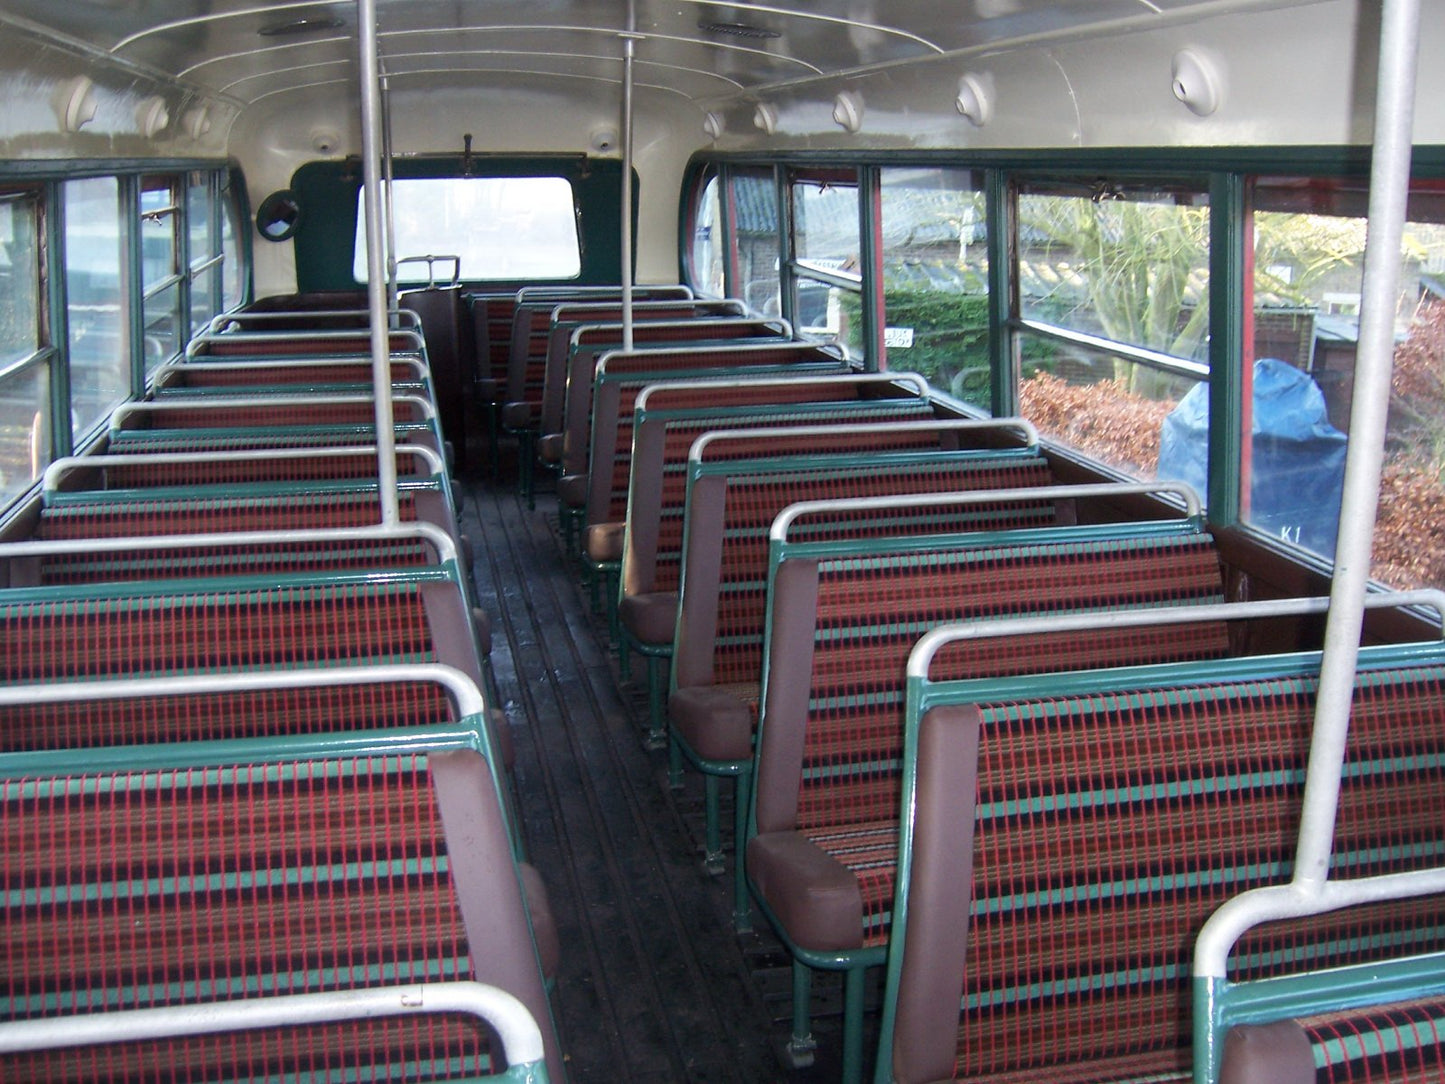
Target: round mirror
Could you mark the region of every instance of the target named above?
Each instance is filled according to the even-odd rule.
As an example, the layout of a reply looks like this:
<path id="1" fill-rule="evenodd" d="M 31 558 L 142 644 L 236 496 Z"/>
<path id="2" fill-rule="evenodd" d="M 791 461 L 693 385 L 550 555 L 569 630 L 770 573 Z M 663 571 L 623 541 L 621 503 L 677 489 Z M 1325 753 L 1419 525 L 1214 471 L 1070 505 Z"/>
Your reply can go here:
<path id="1" fill-rule="evenodd" d="M 270 194 L 261 202 L 256 215 L 256 226 L 261 235 L 268 240 L 279 242 L 290 239 L 294 234 L 300 219 L 300 206 L 293 192 L 289 190 L 279 190 Z"/>

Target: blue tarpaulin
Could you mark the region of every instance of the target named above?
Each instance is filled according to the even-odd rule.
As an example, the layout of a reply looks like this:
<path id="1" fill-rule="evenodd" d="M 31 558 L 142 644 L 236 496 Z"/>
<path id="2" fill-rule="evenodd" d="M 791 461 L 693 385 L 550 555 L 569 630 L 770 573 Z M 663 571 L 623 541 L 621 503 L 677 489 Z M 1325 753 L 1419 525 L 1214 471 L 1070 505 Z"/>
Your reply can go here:
<path id="1" fill-rule="evenodd" d="M 1295 542 L 1325 556 L 1333 556 L 1339 516 L 1347 437 L 1328 422 L 1325 399 L 1311 376 L 1278 359 L 1266 358 L 1254 362 L 1253 385 L 1252 466 L 1248 523 L 1269 534 Z M 1208 384 L 1200 383 L 1188 392 L 1163 422 L 1157 476 L 1162 480 L 1183 480 L 1206 493 L 1208 413 Z"/>

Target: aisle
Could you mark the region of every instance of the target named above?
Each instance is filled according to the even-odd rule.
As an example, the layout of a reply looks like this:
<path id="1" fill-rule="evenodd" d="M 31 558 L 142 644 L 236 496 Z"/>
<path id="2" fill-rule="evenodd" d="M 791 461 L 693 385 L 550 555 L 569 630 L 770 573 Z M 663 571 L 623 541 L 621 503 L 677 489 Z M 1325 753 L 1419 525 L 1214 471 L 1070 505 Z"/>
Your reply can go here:
<path id="1" fill-rule="evenodd" d="M 786 1032 L 789 985 L 788 957 L 765 927 L 740 937 L 731 931 L 730 877 L 707 877 L 701 864 L 702 786 L 694 772 L 680 793 L 665 787 L 665 753 L 644 751 L 641 742 L 645 705 L 639 690 L 619 688 L 602 621 L 594 619 L 558 544 L 554 500 L 542 494 L 530 513 L 508 486 L 474 480 L 463 485 L 462 529 L 475 541 L 478 596 L 493 617 L 493 661 L 517 749 L 517 778 L 530 857 L 544 874 L 561 930 L 564 955 L 553 1001 L 573 1083 L 713 1081 L 739 1082 L 836 1080 L 837 1019 L 827 1015 L 818 1021 L 819 1061 L 810 1071 L 783 1071 L 769 1046 Z M 828 975 L 815 983 L 819 1011 L 837 1010 L 837 983 Z"/>

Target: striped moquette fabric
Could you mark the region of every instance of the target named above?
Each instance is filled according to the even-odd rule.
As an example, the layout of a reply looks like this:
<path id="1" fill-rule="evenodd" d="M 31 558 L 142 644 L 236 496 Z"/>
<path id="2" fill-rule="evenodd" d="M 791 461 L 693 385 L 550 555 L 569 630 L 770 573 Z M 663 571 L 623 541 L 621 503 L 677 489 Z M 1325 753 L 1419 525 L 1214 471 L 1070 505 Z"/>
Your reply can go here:
<path id="1" fill-rule="evenodd" d="M 1343 1084 L 1368 1081 L 1372 1084 L 1414 1084 L 1445 1079 L 1445 1000 L 1437 998 L 1306 1018 L 1298 1021 L 1314 1052 L 1319 1084 Z"/>
<path id="2" fill-rule="evenodd" d="M 588 289 L 572 292 L 560 290 L 537 296 L 524 296 L 514 304 L 507 341 L 507 359 L 505 373 L 505 402 L 525 402 L 532 406 L 532 421 L 536 423 L 544 395 L 546 362 L 554 312 L 563 305 L 616 302 L 620 313 L 621 287 L 615 291 Z M 661 286 L 654 289 L 634 287 L 633 302 L 673 302 L 681 309 L 690 309 L 691 292 L 682 288 Z"/>
<path id="3" fill-rule="evenodd" d="M 368 663 L 435 662 L 440 645 L 430 626 L 425 585 L 405 582 L 389 584 L 316 584 L 197 594 L 146 594 L 13 603 L 0 606 L 0 657 L 5 660 L 3 682 L 19 684 L 67 679 Z M 455 585 L 438 583 L 435 587 L 454 594 Z"/>
<path id="4" fill-rule="evenodd" d="M 673 422 L 663 422 L 661 417 L 674 412 L 711 410 L 713 416 L 707 430 L 752 425 L 755 416 L 778 406 L 814 403 L 858 402 L 857 386 L 847 382 L 838 382 L 836 389 L 829 390 L 830 378 L 840 372 L 799 376 L 795 385 L 771 384 L 760 390 L 745 383 L 710 382 L 708 388 L 653 388 L 649 395 L 647 409 L 641 412 L 634 410 L 635 394 L 628 401 L 629 416 L 618 421 L 618 432 L 626 428 L 628 444 L 624 449 L 620 435 L 610 460 L 610 477 L 599 477 L 605 484 L 596 496 L 607 522 L 623 522 L 629 515 L 634 470 L 632 457 L 635 448 L 641 448 L 643 437 L 636 428 L 652 417 L 649 433 L 666 424 L 668 434 L 665 449 L 657 451 L 670 463 L 680 456 L 683 463 L 696 433 L 672 440 Z M 649 482 L 659 474 L 655 462 L 644 468 Z M 668 500 L 679 499 L 670 491 Z"/>
<path id="5" fill-rule="evenodd" d="M 497 395 L 505 392 L 510 346 L 511 330 L 516 301 L 513 294 L 474 295 L 471 302 L 478 355 L 479 380 L 494 382 Z"/>
<path id="6" fill-rule="evenodd" d="M 214 336 L 201 345 L 196 357 L 302 357 L 312 355 L 330 355 L 369 354 L 371 347 L 369 335 L 327 337 L 299 335 L 294 339 L 260 338 L 243 334 L 230 336 Z M 416 349 L 416 338 L 412 335 L 394 335 L 389 338 L 389 350 L 394 353 L 405 353 Z"/>
<path id="7" fill-rule="evenodd" d="M 891 458 L 883 448 L 868 465 L 732 475 L 728 477 L 717 570 L 717 612 L 712 652 L 713 684 L 751 683 L 755 688 L 760 678 L 768 561 L 768 532 L 774 518 L 788 505 L 805 500 L 823 500 L 906 494 L 1013 488 L 1050 482 L 1052 476 L 1045 461 L 1031 458 L 965 458 L 955 453 L 933 452 L 920 463 Z M 979 524 L 996 528 L 1034 525 L 1038 510 L 1014 505 L 994 512 Z M 854 444 L 861 448 L 865 438 L 841 434 L 836 437 L 840 454 Z M 920 435 L 897 434 L 895 451 L 906 453 Z M 929 430 L 927 436 L 937 448 L 938 435 Z M 694 561 L 691 540 L 686 562 Z M 690 581 L 695 572 L 684 570 Z M 870 441 L 881 435 L 867 434 Z"/>
<path id="8" fill-rule="evenodd" d="M 513 318 L 507 372 L 506 402 L 525 402 L 533 407 L 533 423 L 541 406 L 544 393 L 546 360 L 552 313 L 558 302 L 526 303 L 517 308 Z"/>
<path id="9" fill-rule="evenodd" d="M 260 451 L 268 449 L 311 447 L 318 448 L 375 443 L 375 426 L 318 426 L 309 428 L 291 427 L 273 429 L 247 428 L 199 431 L 155 431 L 137 430 L 112 435 L 108 451 L 115 454 L 229 451 Z M 409 423 L 393 427 L 396 445 L 415 444 L 438 452 L 441 447 L 433 428 L 428 424 Z"/>
<path id="10" fill-rule="evenodd" d="M 1231 1030 L 1225 1043 L 1219 1084 L 1410 1084 L 1429 1084 L 1445 1079 L 1445 1001 L 1438 995 L 1398 1000 L 1258 1024 L 1240 1025 Z M 1321 983 L 1329 982 L 1330 976 L 1320 975 Z"/>
<path id="11" fill-rule="evenodd" d="M 174 430 L 256 428 L 274 429 L 305 428 L 316 426 L 375 426 L 375 403 L 358 399 L 328 401 L 323 399 L 262 401 L 250 399 L 237 402 L 199 400 L 181 409 L 152 410 L 127 414 L 121 429 L 111 429 L 110 441 L 139 438 L 148 432 L 156 434 Z M 394 419 L 398 424 L 425 423 L 429 420 L 421 405 L 413 400 L 401 399 L 394 404 Z"/>
<path id="12" fill-rule="evenodd" d="M 1241 661 L 1115 684 L 1098 693 L 1050 695 L 1041 685 L 1025 696 L 990 697 L 959 689 L 960 701 L 983 704 L 972 902 L 957 1049 L 957 1075 L 964 1080 L 1125 1079 L 1155 1074 L 1186 1076 L 1190 1069 L 1190 961 L 1198 928 L 1220 904 L 1250 887 L 1286 881 L 1291 873 L 1315 697 L 1317 655 L 1270 676 L 1240 676 Z M 1438 866 L 1445 851 L 1445 663 L 1384 663 L 1390 656 L 1365 650 L 1353 705 L 1331 875 L 1347 878 Z M 1388 903 L 1262 927 L 1241 938 L 1231 961 L 1231 980 L 1237 981 L 1445 949 L 1445 921 L 1435 900 Z"/>
<path id="13" fill-rule="evenodd" d="M 232 460 L 192 460 L 98 464 L 92 467 L 80 463 L 67 474 L 65 499 L 74 500 L 73 490 L 143 490 L 149 488 L 181 487 L 186 490 L 205 485 L 277 485 L 313 482 L 374 482 L 378 471 L 375 456 L 363 454 L 280 458 L 258 454 Z M 435 477 L 428 459 L 400 444 L 396 450 L 397 473 L 402 482 L 429 482 Z"/>
<path id="14" fill-rule="evenodd" d="M 580 473 L 586 470 L 591 441 L 592 405 L 596 364 L 603 354 L 622 349 L 620 331 L 607 328 L 581 328 L 562 362 L 561 387 L 555 391 L 549 384 L 553 379 L 549 357 L 546 394 L 557 399 L 552 415 L 557 423 L 557 431 L 565 431 L 565 450 L 564 473 Z M 784 325 L 774 322 L 727 317 L 723 318 L 700 318 L 684 323 L 674 321 L 655 324 L 640 322 L 634 327 L 634 346 L 639 349 L 660 349 L 676 345 L 735 342 L 741 344 L 772 341 L 787 342 Z M 542 431 L 547 432 L 549 404 L 543 401 Z"/>
<path id="15" fill-rule="evenodd" d="M 165 371 L 157 395 L 209 394 L 213 391 L 233 394 L 240 388 L 283 389 L 289 394 L 296 394 L 297 389 L 311 387 L 320 389 L 350 387 L 365 389 L 372 387 L 372 369 L 369 361 L 308 364 L 303 361 L 286 361 L 269 364 L 215 363 L 197 359 L 197 363 L 177 365 Z M 414 360 L 394 360 L 389 364 L 393 389 L 425 387 L 425 370 Z"/>
<path id="16" fill-rule="evenodd" d="M 0 1015 L 9 1020 L 250 997 L 470 978 L 474 971 L 427 757 L 416 754 L 129 771 L 118 769 L 5 780 L 2 786 L 6 917 L 0 925 L 5 975 Z M 441 1080 L 488 1071 L 487 1038 L 473 1022 L 459 1018 L 420 1016 L 380 1024 L 354 1023 L 47 1053 L 0 1062 L 6 1081 L 214 1080 L 221 1079 Z"/>
<path id="17" fill-rule="evenodd" d="M 456 711 L 444 688 L 431 681 L 415 681 L 200 693 L 187 695 L 135 697 L 119 700 L 76 700 L 59 703 L 0 705 L 0 752 L 75 749 L 100 746 L 167 745 L 188 741 L 269 738 L 295 734 L 311 735 L 434 725 L 456 721 Z"/>
<path id="18" fill-rule="evenodd" d="M 893 421 L 922 421 L 933 417 L 930 405 L 922 399 L 872 401 L 853 399 L 840 402 L 796 403 L 789 406 L 752 406 L 751 412 L 725 415 L 712 408 L 694 417 L 664 417 L 640 420 L 636 449 L 642 448 L 645 437 L 641 430 L 655 422 L 664 432 L 657 460 L 644 467 L 634 462 L 624 497 L 630 510 L 637 506 L 630 493 L 633 477 L 658 495 L 647 502 L 656 522 L 646 525 L 636 524 L 630 511 L 626 518 L 628 532 L 653 530 L 656 542 L 650 553 L 652 567 L 644 571 L 627 562 L 623 588 L 642 581 L 647 591 L 675 591 L 679 584 L 688 455 L 693 442 L 706 431 L 735 427 L 764 430 L 799 425 L 877 424 Z M 769 455 L 771 449 L 765 432 L 755 442 L 730 442 L 727 458 L 740 459 Z"/>
<path id="19" fill-rule="evenodd" d="M 593 384 L 592 423 L 587 463 L 588 483 L 587 524 L 624 521 L 626 514 L 626 488 L 634 437 L 635 401 L 645 386 L 666 381 L 707 379 L 721 382 L 752 377 L 795 375 L 801 380 L 849 372 L 846 360 L 822 347 L 794 343 L 775 346 L 740 345 L 707 350 L 696 348 L 676 351 L 652 350 L 633 354 L 609 353 L 599 361 Z"/>
<path id="20" fill-rule="evenodd" d="M 266 576 L 327 573 L 346 570 L 421 567 L 438 563 L 433 549 L 422 539 L 379 539 L 355 538 L 333 541 L 285 541 L 228 546 L 138 548 L 124 554 L 84 553 L 48 556 L 40 560 L 39 585 L 48 585 L 184 579 L 206 576 Z"/>
<path id="21" fill-rule="evenodd" d="M 332 494 L 187 499 L 183 498 L 65 505 L 41 510 L 34 537 L 43 540 L 270 530 L 300 530 L 373 526 L 380 521 L 379 505 L 374 494 L 340 492 Z M 399 494 L 399 519 L 405 523 L 417 520 L 417 493 L 404 491 Z"/>
<path id="22" fill-rule="evenodd" d="M 1199 536 L 1120 538 L 1082 543 L 1020 544 L 1001 549 L 943 545 L 925 553 L 819 559 L 811 676 L 796 811 L 796 830 L 856 875 L 863 898 L 863 945 L 887 942 L 896 870 L 905 662 L 916 639 L 936 625 L 1009 616 L 1223 602 L 1222 574 L 1213 539 Z M 960 642 L 941 662 L 955 678 L 1038 672 L 1066 657 L 1081 666 L 1112 666 L 1224 657 L 1228 650 L 1228 632 L 1223 622 L 1204 622 L 1161 629 Z M 806 677 L 774 669 L 769 682 Z M 760 768 L 759 790 L 771 785 Z M 764 759 L 774 751 L 765 743 Z"/>

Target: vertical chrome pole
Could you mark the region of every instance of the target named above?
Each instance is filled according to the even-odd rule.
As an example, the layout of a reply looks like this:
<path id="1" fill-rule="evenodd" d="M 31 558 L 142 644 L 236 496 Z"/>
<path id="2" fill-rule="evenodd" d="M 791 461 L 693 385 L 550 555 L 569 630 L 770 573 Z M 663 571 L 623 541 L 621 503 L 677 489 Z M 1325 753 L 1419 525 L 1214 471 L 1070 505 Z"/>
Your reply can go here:
<path id="1" fill-rule="evenodd" d="M 633 153 L 633 87 L 636 32 L 635 0 L 629 0 L 626 32 L 623 36 L 623 84 L 621 130 L 622 155 L 621 214 L 621 265 L 623 350 L 632 350 L 634 341 L 632 205 L 633 201 L 632 173 Z"/>
<path id="2" fill-rule="evenodd" d="M 363 189 L 366 224 L 370 341 L 375 401 L 375 419 L 381 523 L 389 527 L 400 523 L 390 371 L 390 338 L 387 317 L 386 279 L 383 267 L 379 156 L 381 147 L 376 0 L 357 0 L 362 133 Z"/>
<path id="3" fill-rule="evenodd" d="M 393 162 L 394 151 L 389 77 L 383 74 L 380 81 L 383 152 L 385 245 L 388 289 L 387 300 L 389 314 L 394 314 L 398 308 L 399 287 L 394 214 L 393 182 L 394 178 Z M 399 327 L 399 318 L 395 315 L 390 315 L 391 326 Z"/>
<path id="4" fill-rule="evenodd" d="M 1408 192 L 1418 44 L 1419 0 L 1386 0 L 1383 5 L 1363 291 L 1348 448 L 1329 614 L 1294 878 L 1294 884 L 1315 889 L 1327 879 L 1362 625 L 1363 603 L 1369 575 L 1393 363 L 1395 314 L 1399 296 L 1400 254 Z"/>

